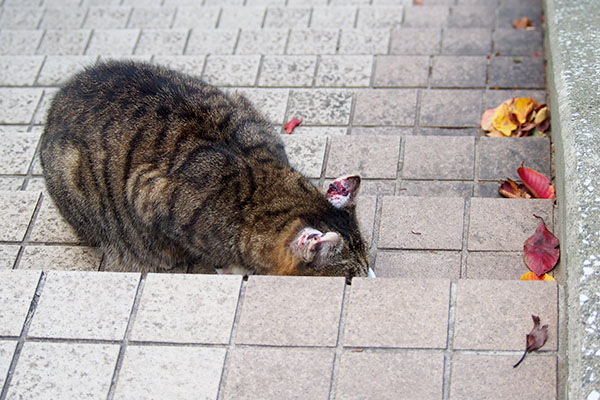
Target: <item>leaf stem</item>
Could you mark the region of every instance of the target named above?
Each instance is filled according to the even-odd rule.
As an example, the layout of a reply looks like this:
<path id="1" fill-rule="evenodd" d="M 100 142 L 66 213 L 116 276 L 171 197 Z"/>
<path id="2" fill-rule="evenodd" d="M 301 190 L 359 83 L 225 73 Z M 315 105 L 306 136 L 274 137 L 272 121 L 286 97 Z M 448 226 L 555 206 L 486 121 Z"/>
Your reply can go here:
<path id="1" fill-rule="evenodd" d="M 528 350 L 526 349 L 523 355 L 519 361 L 514 365 L 513 364 L 513 368 L 515 368 L 523 361 L 526 356 L 528 352 Z"/>

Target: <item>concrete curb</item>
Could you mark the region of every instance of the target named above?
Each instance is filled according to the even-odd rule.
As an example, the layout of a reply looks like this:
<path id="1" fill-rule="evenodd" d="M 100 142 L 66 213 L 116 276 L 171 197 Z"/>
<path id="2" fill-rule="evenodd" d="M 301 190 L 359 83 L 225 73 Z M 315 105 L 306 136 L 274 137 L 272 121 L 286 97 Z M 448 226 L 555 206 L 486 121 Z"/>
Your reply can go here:
<path id="1" fill-rule="evenodd" d="M 569 374 L 567 386 L 568 398 L 594 400 L 600 399 L 600 330 L 598 318 L 600 311 L 600 195 L 600 69 L 600 12 L 595 1 L 567 0 L 544 0 L 547 27 L 546 48 L 548 60 L 548 88 L 550 92 L 552 116 L 552 137 L 555 147 L 555 161 L 558 201 L 562 222 L 561 237 L 562 265 L 566 266 L 567 283 L 568 353 Z"/>

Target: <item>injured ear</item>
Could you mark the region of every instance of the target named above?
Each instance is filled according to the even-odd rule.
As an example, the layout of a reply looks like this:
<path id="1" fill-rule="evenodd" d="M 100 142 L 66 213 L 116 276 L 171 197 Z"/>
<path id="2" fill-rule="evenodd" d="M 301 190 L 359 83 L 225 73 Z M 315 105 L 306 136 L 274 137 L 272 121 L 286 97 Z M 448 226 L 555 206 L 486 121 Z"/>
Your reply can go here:
<path id="1" fill-rule="evenodd" d="M 315 259 L 323 259 L 329 252 L 333 248 L 340 242 L 340 238 L 338 234 L 334 232 L 323 233 L 315 229 L 307 227 L 301 230 L 297 236 L 291 244 L 291 249 L 294 254 L 305 262 L 309 263 Z"/>
<path id="2" fill-rule="evenodd" d="M 335 208 L 343 208 L 351 204 L 359 190 L 361 180 L 359 176 L 355 175 L 356 176 L 347 176 L 336 179 L 330 185 L 327 192 L 327 199 Z"/>

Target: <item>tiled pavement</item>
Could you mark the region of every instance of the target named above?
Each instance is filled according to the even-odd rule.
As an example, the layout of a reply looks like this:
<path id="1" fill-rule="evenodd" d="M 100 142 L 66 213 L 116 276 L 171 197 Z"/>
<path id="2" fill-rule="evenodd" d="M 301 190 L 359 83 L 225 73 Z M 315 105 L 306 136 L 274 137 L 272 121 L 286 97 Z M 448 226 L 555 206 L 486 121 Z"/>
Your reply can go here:
<path id="1" fill-rule="evenodd" d="M 504 200 L 497 196 L 497 179 L 515 176 L 521 162 L 550 176 L 552 171 L 550 139 L 499 139 L 482 137 L 478 127 L 481 112 L 509 97 L 527 95 L 545 103 L 543 37 L 540 0 L 424 0 L 421 6 L 406 0 L 307 1 L 83 0 L 4 0 L 0 12 L 0 353 L 0 398 L 158 398 L 280 399 L 284 398 L 531 399 L 562 398 L 565 340 L 560 267 L 556 284 L 517 281 L 526 270 L 521 257 L 522 244 L 539 223 L 532 214 L 543 216 L 552 230 L 555 216 L 552 200 Z M 117 274 L 102 271 L 102 254 L 80 242 L 49 201 L 35 156 L 49 101 L 63 79 L 83 66 L 113 56 L 163 63 L 199 76 L 225 89 L 243 91 L 273 122 L 278 131 L 291 116 L 303 117 L 303 124 L 284 139 L 292 162 L 321 188 L 341 174 L 359 173 L 364 179 L 357 207 L 378 280 L 357 279 L 348 287 L 342 278 L 299 278 L 202 276 Z M 548 343 L 516 369 L 533 313 L 550 325 Z M 516 32 L 511 25 L 513 18 L 529 15 L 536 29 Z"/>

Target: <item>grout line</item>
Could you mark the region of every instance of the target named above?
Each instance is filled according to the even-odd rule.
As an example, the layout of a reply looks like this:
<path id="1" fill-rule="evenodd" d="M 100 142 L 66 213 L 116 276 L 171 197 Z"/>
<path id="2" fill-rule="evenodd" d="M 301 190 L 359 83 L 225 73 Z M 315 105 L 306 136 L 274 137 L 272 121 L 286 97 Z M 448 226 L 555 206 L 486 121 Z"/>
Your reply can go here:
<path id="1" fill-rule="evenodd" d="M 24 345 L 31 322 L 37 307 L 38 301 L 44 286 L 47 272 L 40 272 L 40 278 L 36 287 L 26 318 L 14 352 L 13 357 L 9 366 L 3 388 L 0 391 L 0 400 L 6 400 L 8 390 Z"/>
<path id="2" fill-rule="evenodd" d="M 118 378 L 123 362 L 127 345 L 129 344 L 129 338 L 133 325 L 134 320 L 137 313 L 144 286 L 145 286 L 146 274 L 141 274 L 137 290 L 134 299 L 125 332 L 123 338 L 120 342 L 120 347 L 116 362 L 114 371 L 107 396 L 107 400 L 113 399 L 115 394 Z"/>
<path id="3" fill-rule="evenodd" d="M 24 252 L 25 247 L 27 246 L 29 237 L 33 228 L 36 218 L 40 211 L 44 196 L 43 193 L 40 192 L 38 196 L 37 202 L 28 224 L 26 231 L 20 244 L 19 250 L 15 259 L 12 269 L 17 269 L 21 259 Z"/>
<path id="4" fill-rule="evenodd" d="M 220 380 L 218 385 L 217 400 L 221 400 L 223 398 L 225 378 L 231 361 L 230 355 L 236 346 L 235 341 L 237 334 L 238 327 L 241 316 L 241 311 L 247 287 L 247 280 L 242 279 L 238 296 L 238 300 L 236 308 L 228 345 L 227 345 L 225 357 L 223 363 Z"/>
<path id="5" fill-rule="evenodd" d="M 336 392 L 336 383 L 339 373 L 340 363 L 340 359 L 343 353 L 343 335 L 345 326 L 345 322 L 347 318 L 348 306 L 349 301 L 350 285 L 345 284 L 343 293 L 341 309 L 340 310 L 340 318 L 338 326 L 338 331 L 331 375 L 331 379 L 329 389 L 329 400 L 334 400 Z"/>
<path id="6" fill-rule="evenodd" d="M 450 395 L 451 376 L 452 368 L 453 344 L 455 324 L 456 302 L 457 292 L 456 283 L 450 282 L 450 303 L 448 313 L 447 347 L 444 353 L 443 383 L 442 390 L 443 396 L 443 400 L 448 400 Z"/>
<path id="7" fill-rule="evenodd" d="M 468 235 L 470 227 L 470 221 L 471 197 L 465 197 L 464 200 L 463 230 L 462 234 L 461 263 L 459 274 L 459 279 L 466 278 L 467 269 L 466 264 L 468 256 Z"/>

